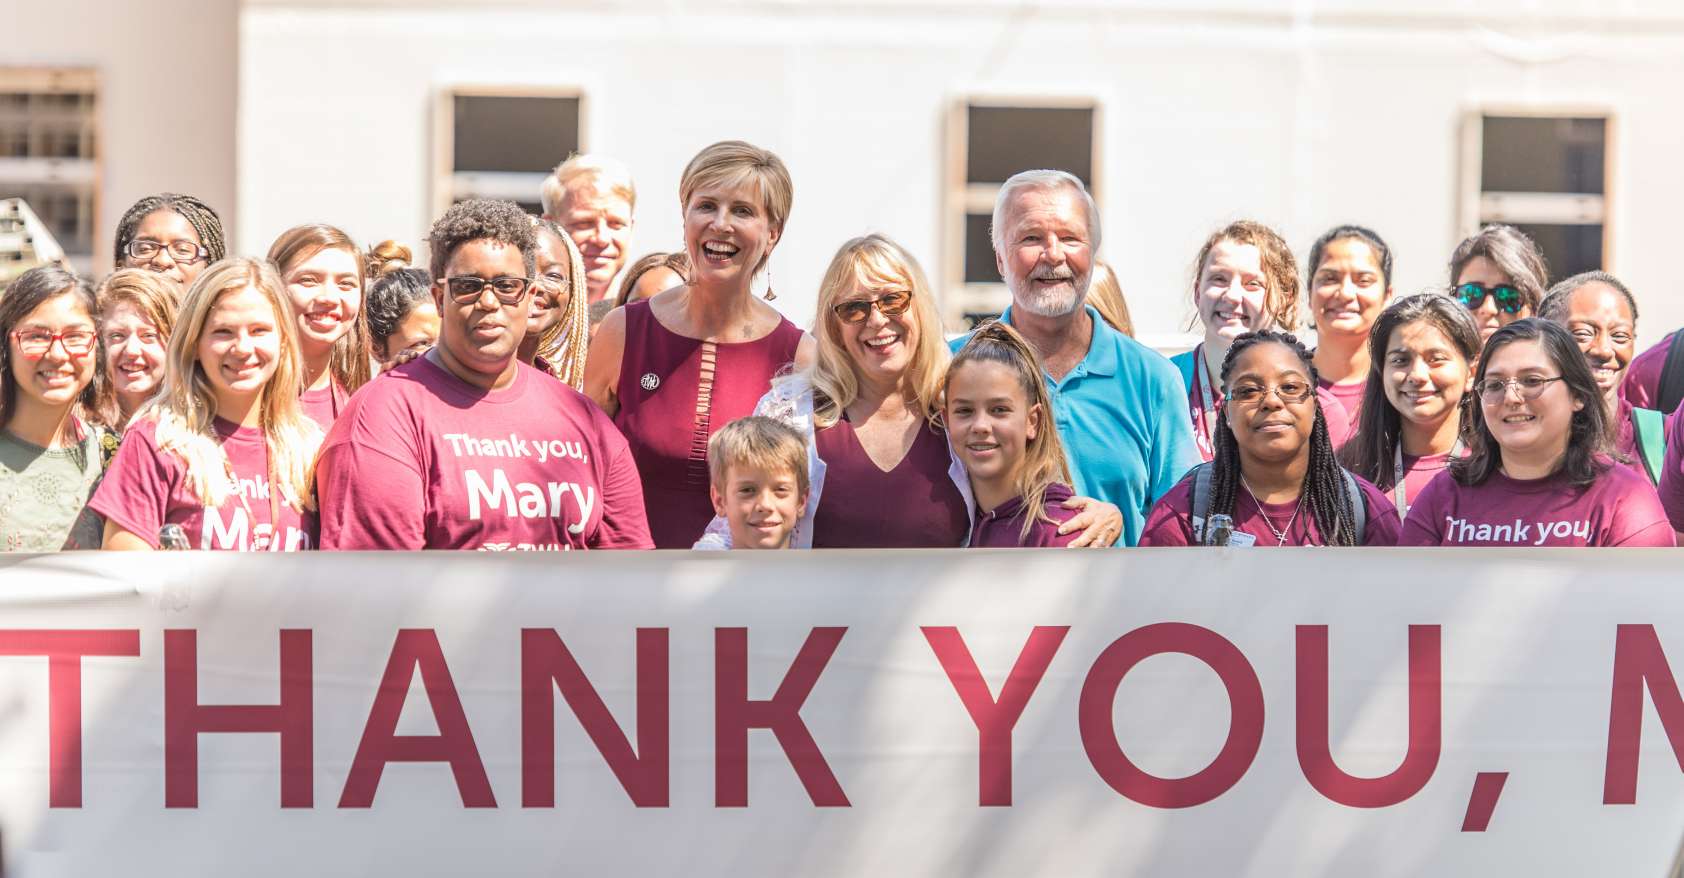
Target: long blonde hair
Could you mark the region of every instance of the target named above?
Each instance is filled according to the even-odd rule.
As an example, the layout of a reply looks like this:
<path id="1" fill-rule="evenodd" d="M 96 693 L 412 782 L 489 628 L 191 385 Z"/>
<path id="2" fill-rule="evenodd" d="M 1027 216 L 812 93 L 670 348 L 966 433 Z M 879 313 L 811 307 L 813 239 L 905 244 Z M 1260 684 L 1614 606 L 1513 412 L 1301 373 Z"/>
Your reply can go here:
<path id="1" fill-rule="evenodd" d="M 334 342 L 329 367 L 333 379 L 348 393 L 353 393 L 372 378 L 371 337 L 368 325 L 365 255 L 345 232 L 327 224 L 309 224 L 292 228 L 282 233 L 273 243 L 267 257 L 282 277 L 299 264 L 324 249 L 340 249 L 350 254 L 356 264 L 360 302 L 357 316 L 350 330 Z M 290 297 L 283 297 L 288 309 L 285 313 L 293 314 Z"/>
<path id="2" fill-rule="evenodd" d="M 832 309 L 859 284 L 872 291 L 903 290 L 911 293 L 910 321 L 917 325 L 919 336 L 904 383 L 922 415 L 933 420 L 940 411 L 943 373 L 950 355 L 941 332 L 941 323 L 930 284 L 916 259 L 898 243 L 879 233 L 850 239 L 839 248 L 821 282 L 815 324 L 816 356 L 808 377 L 814 390 L 814 427 L 832 426 L 859 396 L 860 382 L 857 367 L 842 341 L 842 323 Z"/>
<path id="3" fill-rule="evenodd" d="M 135 416 L 136 422 L 149 417 L 157 420 L 156 439 L 159 449 L 175 455 L 184 463 L 189 491 L 209 507 L 220 506 L 236 489 L 228 480 L 228 459 L 212 428 L 217 406 L 213 389 L 198 359 L 198 349 L 208 317 L 224 294 L 251 288 L 265 295 L 272 307 L 281 344 L 275 371 L 264 387 L 259 403 L 261 427 L 267 443 L 273 489 L 286 504 L 300 510 L 315 507 L 308 488 L 312 463 L 322 437 L 320 429 L 302 413 L 299 402 L 301 365 L 295 325 L 280 278 L 272 264 L 251 258 L 233 257 L 211 265 L 196 279 L 183 298 L 177 322 L 167 344 L 165 377 L 160 391 Z"/>
<path id="4" fill-rule="evenodd" d="M 536 354 L 547 362 L 554 377 L 578 390 L 583 390 L 584 371 L 589 342 L 588 287 L 582 254 L 574 241 L 560 226 L 549 220 L 535 219 L 535 227 L 560 239 L 564 244 L 569 255 L 568 289 L 570 293 L 568 311 L 539 340 Z"/>
<path id="5" fill-rule="evenodd" d="M 952 378 L 960 368 L 972 362 L 1001 364 L 1012 370 L 1017 376 L 1031 408 L 1039 406 L 1040 414 L 1036 435 L 1027 441 L 1025 455 L 1017 470 L 1014 488 L 1029 514 L 1025 515 L 1020 539 L 1027 537 L 1037 519 L 1055 523 L 1045 512 L 1045 497 L 1048 487 L 1055 483 L 1070 485 L 1072 481 L 1064 450 L 1056 428 L 1050 396 L 1043 379 L 1044 368 L 1038 356 L 1030 345 L 1015 329 L 997 320 L 991 320 L 980 326 L 953 358 L 942 381 L 944 397 Z"/>

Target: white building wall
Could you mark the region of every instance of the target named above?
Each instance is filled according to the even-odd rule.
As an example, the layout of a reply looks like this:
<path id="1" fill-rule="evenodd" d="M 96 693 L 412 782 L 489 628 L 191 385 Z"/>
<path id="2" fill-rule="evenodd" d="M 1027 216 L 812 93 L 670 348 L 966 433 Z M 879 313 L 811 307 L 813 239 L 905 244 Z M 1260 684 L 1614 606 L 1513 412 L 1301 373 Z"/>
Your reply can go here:
<path id="1" fill-rule="evenodd" d="M 290 224 L 318 219 L 338 223 L 360 239 L 420 240 L 429 222 L 431 106 L 437 90 L 453 85 L 576 85 L 587 93 L 586 147 L 630 162 L 641 190 L 634 252 L 679 245 L 678 176 L 693 152 L 714 140 L 740 137 L 777 151 L 792 168 L 797 192 L 791 223 L 771 265 L 780 307 L 803 326 L 811 322 L 816 284 L 838 243 L 875 229 L 899 238 L 942 286 L 944 119 L 951 100 L 970 94 L 1092 96 L 1103 105 L 1099 198 L 1106 224 L 1102 255 L 1116 266 L 1142 331 L 1158 338 L 1187 326 L 1190 262 L 1206 234 L 1229 219 L 1252 216 L 1278 227 L 1304 258 L 1314 236 L 1334 223 L 1355 221 L 1377 228 L 1396 248 L 1399 293 L 1442 282 L 1458 229 L 1459 130 L 1463 111 L 1485 105 L 1603 107 L 1615 113 L 1609 266 L 1639 292 L 1644 345 L 1684 321 L 1673 264 L 1674 205 L 1684 202 L 1684 121 L 1676 109 L 1684 75 L 1684 6 L 1633 0 L 1608 13 L 1571 0 L 1491 0 L 1473 14 L 1452 2 L 1200 3 L 1069 0 L 1034 5 L 994 2 L 533 3 L 474 10 L 442 2 L 382 0 L 335 8 L 268 0 L 246 0 L 240 43 L 238 244 L 255 253 Z"/>
<path id="2" fill-rule="evenodd" d="M 240 8 L 237 0 L 152 0 L 143 4 L 101 0 L 53 0 L 49 2 L 21 2 L 0 14 L 7 32 L 0 39 L 0 65 L 24 67 L 88 67 L 99 71 L 99 123 L 101 172 L 96 223 L 95 268 L 102 273 L 111 267 L 114 227 L 124 211 L 139 198 L 162 191 L 188 192 L 204 199 L 229 223 L 235 215 L 235 105 L 239 90 L 235 80 Z"/>

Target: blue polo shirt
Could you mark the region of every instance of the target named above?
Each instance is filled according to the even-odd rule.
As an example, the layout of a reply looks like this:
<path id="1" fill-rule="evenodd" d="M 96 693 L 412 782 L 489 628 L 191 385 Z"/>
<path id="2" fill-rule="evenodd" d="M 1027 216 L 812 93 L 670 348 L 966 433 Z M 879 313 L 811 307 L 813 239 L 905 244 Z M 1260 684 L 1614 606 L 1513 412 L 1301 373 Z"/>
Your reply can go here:
<path id="1" fill-rule="evenodd" d="M 1085 358 L 1060 381 L 1044 375 L 1053 406 L 1053 418 L 1066 451 L 1077 494 L 1117 504 L 1125 521 L 1120 545 L 1136 546 L 1150 507 L 1200 461 L 1186 408 L 1186 393 L 1179 370 L 1160 354 L 1110 327 L 1092 306 L 1084 306 L 1093 326 L 1092 340 Z M 968 338 L 968 334 L 949 343 L 955 354 Z M 1011 311 L 1008 307 L 1000 319 L 1011 325 Z"/>

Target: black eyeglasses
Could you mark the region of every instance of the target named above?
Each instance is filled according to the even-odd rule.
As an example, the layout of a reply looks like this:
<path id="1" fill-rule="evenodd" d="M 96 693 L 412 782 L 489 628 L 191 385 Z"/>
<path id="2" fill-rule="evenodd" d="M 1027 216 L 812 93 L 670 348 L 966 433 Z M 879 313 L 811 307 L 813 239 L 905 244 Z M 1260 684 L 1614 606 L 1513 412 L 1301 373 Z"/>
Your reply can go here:
<path id="1" fill-rule="evenodd" d="M 1253 407 L 1260 405 L 1267 394 L 1272 391 L 1283 403 L 1292 404 L 1302 403 L 1314 396 L 1315 390 L 1311 384 L 1298 382 L 1286 382 L 1272 388 L 1251 384 L 1240 385 L 1230 389 L 1227 395 L 1228 400 L 1238 405 Z"/>
<path id="2" fill-rule="evenodd" d="M 833 307 L 833 312 L 844 324 L 856 324 L 865 321 L 874 307 L 886 317 L 901 315 L 910 307 L 912 294 L 906 291 L 892 291 L 881 295 L 873 299 L 858 299 L 839 303 Z"/>
<path id="3" fill-rule="evenodd" d="M 183 239 L 166 243 L 147 239 L 136 239 L 129 242 L 125 248 L 125 252 L 129 257 L 139 260 L 150 260 L 161 251 L 167 251 L 177 264 L 192 264 L 208 257 L 208 251 L 198 243 Z"/>
<path id="4" fill-rule="evenodd" d="M 1524 297 L 1516 287 L 1506 284 L 1501 284 L 1489 287 L 1477 282 L 1469 282 L 1458 285 L 1455 289 L 1455 295 L 1468 310 L 1478 310 L 1488 296 L 1492 297 L 1495 305 L 1501 312 L 1509 314 L 1518 314 L 1524 306 Z"/>
<path id="5" fill-rule="evenodd" d="M 1510 386 L 1516 387 L 1523 402 L 1537 399 L 1551 383 L 1563 380 L 1562 376 L 1550 377 L 1528 375 L 1522 377 L 1507 379 L 1486 379 L 1476 384 L 1476 389 L 1482 401 L 1489 405 L 1497 405 L 1505 400 Z"/>
<path id="6" fill-rule="evenodd" d="M 453 276 L 440 279 L 445 283 L 452 300 L 461 304 L 468 304 L 479 300 L 487 286 L 491 288 L 497 301 L 504 305 L 518 304 L 524 297 L 532 282 L 529 278 L 509 276 L 501 276 L 491 279 L 471 276 Z"/>

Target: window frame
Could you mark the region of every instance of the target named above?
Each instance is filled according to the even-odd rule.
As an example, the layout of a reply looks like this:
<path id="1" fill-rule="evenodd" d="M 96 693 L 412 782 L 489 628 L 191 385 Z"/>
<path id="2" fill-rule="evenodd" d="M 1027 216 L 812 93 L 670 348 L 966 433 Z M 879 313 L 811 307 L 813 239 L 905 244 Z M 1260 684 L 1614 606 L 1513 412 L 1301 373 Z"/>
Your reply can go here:
<path id="1" fill-rule="evenodd" d="M 0 158 L 0 190 L 9 196 L 19 196 L 24 188 L 63 187 L 62 195 L 77 199 L 78 238 L 86 231 L 87 250 L 72 249 L 70 240 L 56 240 L 65 257 L 80 274 L 92 274 L 96 264 L 109 263 L 109 255 L 102 252 L 101 230 L 105 228 L 102 197 L 104 137 L 103 124 L 103 96 L 98 69 L 88 66 L 0 65 L 0 94 L 44 94 L 67 93 L 92 95 L 92 104 L 82 122 L 82 131 L 89 143 L 87 154 L 77 158 L 34 156 Z M 41 214 L 45 205 L 25 199 L 44 227 L 58 237 Z"/>
<path id="2" fill-rule="evenodd" d="M 942 216 L 940 309 L 945 329 L 955 332 L 968 330 L 964 314 L 991 308 L 998 314 L 1010 301 L 1004 282 L 968 283 L 965 279 L 967 217 L 974 213 L 991 214 L 1001 185 L 968 183 L 969 110 L 974 107 L 1010 109 L 1085 109 L 1092 114 L 1092 137 L 1088 188 L 1097 205 L 1104 175 L 1104 105 L 1097 94 L 1036 95 L 969 92 L 950 99 L 946 113 Z"/>
<path id="3" fill-rule="evenodd" d="M 441 216 L 459 197 L 474 196 L 504 198 L 514 201 L 532 201 L 538 199 L 542 180 L 553 172 L 553 168 L 543 172 L 490 172 L 456 171 L 454 167 L 454 142 L 455 126 L 454 99 L 460 97 L 503 97 L 575 99 L 577 103 L 578 154 L 588 152 L 589 118 L 588 98 L 583 87 L 574 85 L 552 86 L 522 85 L 455 84 L 439 87 L 435 95 L 433 112 L 431 194 L 431 217 Z M 568 155 L 558 155 L 554 160 L 558 166 Z"/>
<path id="4" fill-rule="evenodd" d="M 1611 106 L 1600 104 L 1525 104 L 1482 103 L 1463 110 L 1460 137 L 1460 171 L 1457 223 L 1458 240 L 1465 240 L 1487 224 L 1601 225 L 1602 270 L 1615 271 L 1612 227 L 1617 183 L 1617 115 Z M 1485 191 L 1483 179 L 1484 122 L 1487 117 L 1542 118 L 1599 118 L 1604 123 L 1603 194 Z"/>

